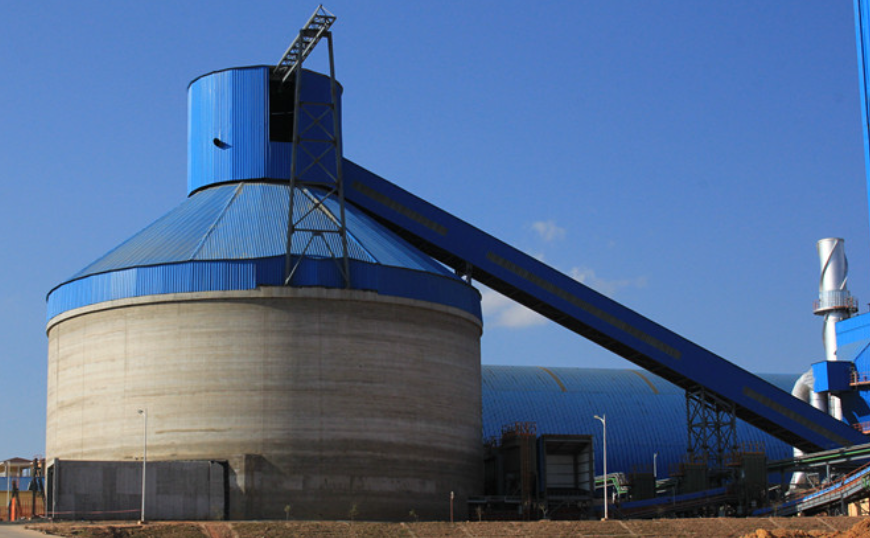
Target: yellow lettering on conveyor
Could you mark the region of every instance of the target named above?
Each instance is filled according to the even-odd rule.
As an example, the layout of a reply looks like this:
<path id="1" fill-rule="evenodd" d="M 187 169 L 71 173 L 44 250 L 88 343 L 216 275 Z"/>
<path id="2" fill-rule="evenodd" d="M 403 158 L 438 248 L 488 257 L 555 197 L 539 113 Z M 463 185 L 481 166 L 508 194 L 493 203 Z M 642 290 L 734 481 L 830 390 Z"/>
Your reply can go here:
<path id="1" fill-rule="evenodd" d="M 578 307 L 627 334 L 676 359 L 681 359 L 681 352 L 587 302 L 582 300 L 513 263 L 489 251 L 487 258 L 494 263 L 506 269 L 546 291 Z M 448 233 L 446 227 L 403 205 L 380 192 L 356 180 L 351 187 L 371 199 L 416 222 L 443 236 Z"/>
<path id="2" fill-rule="evenodd" d="M 578 307 L 623 332 L 678 360 L 681 358 L 681 352 L 593 305 L 581 299 L 519 266 L 489 251 L 486 256 L 490 261 L 510 271 L 516 275 L 534 284 L 540 288 Z"/>
<path id="3" fill-rule="evenodd" d="M 352 188 L 404 216 L 426 227 L 442 236 L 446 235 L 448 231 L 446 227 L 399 203 L 380 192 L 373 189 L 358 181 L 352 183 Z"/>
<path id="4" fill-rule="evenodd" d="M 811 420 L 762 395 L 748 387 L 743 386 L 743 394 L 770 409 L 822 436 L 837 444 L 844 446 L 848 446 L 852 444 L 850 441 L 820 426 Z"/>

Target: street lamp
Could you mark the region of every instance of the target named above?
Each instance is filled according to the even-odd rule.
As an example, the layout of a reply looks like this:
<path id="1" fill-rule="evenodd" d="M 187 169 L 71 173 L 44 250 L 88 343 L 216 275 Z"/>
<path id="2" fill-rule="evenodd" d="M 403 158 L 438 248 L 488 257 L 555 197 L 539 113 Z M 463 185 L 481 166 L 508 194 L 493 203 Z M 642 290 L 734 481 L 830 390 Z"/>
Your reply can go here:
<path id="1" fill-rule="evenodd" d="M 608 520 L 608 506 L 607 483 L 608 479 L 607 470 L 607 447 L 606 424 L 606 414 L 601 415 L 603 416 L 594 415 L 594 418 L 600 421 L 603 427 L 603 460 L 604 480 L 603 487 L 604 509 L 604 519 Z"/>
<path id="2" fill-rule="evenodd" d="M 9 472 L 10 460 L 6 460 L 4 463 L 4 470 L 6 486 L 6 504 L 8 505 L 10 498 L 10 479 Z"/>
<path id="3" fill-rule="evenodd" d="M 147 424 L 148 420 L 147 411 L 144 409 L 138 409 L 138 414 L 144 418 L 143 445 L 142 474 L 141 508 L 140 509 L 140 524 L 144 524 L 145 520 L 146 477 L 147 453 Z"/>

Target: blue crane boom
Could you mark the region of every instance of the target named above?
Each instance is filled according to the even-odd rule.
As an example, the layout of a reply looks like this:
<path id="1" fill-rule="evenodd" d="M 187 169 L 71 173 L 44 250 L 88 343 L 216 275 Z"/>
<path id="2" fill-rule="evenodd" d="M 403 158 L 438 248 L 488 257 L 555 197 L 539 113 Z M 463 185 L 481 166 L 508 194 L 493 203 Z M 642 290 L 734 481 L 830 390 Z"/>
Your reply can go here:
<path id="1" fill-rule="evenodd" d="M 830 449 L 868 442 L 863 434 L 713 353 L 486 233 L 348 160 L 344 160 L 345 197 L 428 255 L 607 349 L 687 390 L 701 387 L 734 404 L 737 417 L 806 452 Z"/>

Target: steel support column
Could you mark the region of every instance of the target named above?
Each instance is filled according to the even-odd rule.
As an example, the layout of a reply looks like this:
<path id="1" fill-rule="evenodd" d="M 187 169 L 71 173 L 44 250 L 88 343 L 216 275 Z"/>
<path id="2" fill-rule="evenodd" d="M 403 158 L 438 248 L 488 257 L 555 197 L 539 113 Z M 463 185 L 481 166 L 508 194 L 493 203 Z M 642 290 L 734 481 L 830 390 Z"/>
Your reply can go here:
<path id="1" fill-rule="evenodd" d="M 712 469 L 724 469 L 727 455 L 737 449 L 735 404 L 711 393 L 703 387 L 697 387 L 686 391 L 686 400 L 688 435 L 688 451 L 690 460 L 704 462 Z"/>
<path id="2" fill-rule="evenodd" d="M 345 289 L 350 287 L 349 262 L 346 225 L 341 130 L 338 106 L 338 86 L 335 75 L 332 38 L 329 28 L 336 19 L 320 5 L 287 50 L 274 70 L 274 74 L 281 82 L 282 89 L 292 82 L 294 87 L 293 128 L 290 179 L 290 193 L 284 283 L 292 286 L 294 275 L 305 257 L 329 257 L 336 261 Z M 330 91 L 330 102 L 321 102 L 305 100 L 302 64 L 321 39 L 326 39 L 328 44 Z M 337 201 L 331 210 L 327 203 L 332 200 Z"/>

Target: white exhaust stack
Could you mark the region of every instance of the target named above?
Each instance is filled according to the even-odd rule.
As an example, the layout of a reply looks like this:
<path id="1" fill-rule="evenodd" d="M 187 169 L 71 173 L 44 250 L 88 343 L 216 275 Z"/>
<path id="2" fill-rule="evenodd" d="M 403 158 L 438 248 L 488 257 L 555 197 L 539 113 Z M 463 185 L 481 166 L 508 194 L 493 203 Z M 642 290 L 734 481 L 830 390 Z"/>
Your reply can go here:
<path id="1" fill-rule="evenodd" d="M 848 263 L 844 248 L 844 240 L 840 238 L 829 238 L 818 241 L 817 246 L 821 268 L 821 273 L 819 285 L 819 298 L 814 305 L 814 314 L 824 316 L 824 322 L 822 335 L 826 361 L 837 361 L 836 323 L 849 317 L 857 311 L 856 301 L 850 294 L 847 288 Z M 836 418 L 842 420 L 842 411 L 839 398 L 835 396 L 830 396 L 830 414 Z"/>
<path id="2" fill-rule="evenodd" d="M 826 361 L 837 361 L 836 323 L 849 317 L 857 311 L 856 301 L 850 294 L 847 288 L 848 263 L 844 249 L 844 240 L 840 238 L 828 238 L 817 241 L 817 250 L 819 255 L 821 270 L 819 286 L 819 297 L 814 304 L 814 314 L 824 317 L 822 336 Z M 827 392 L 813 392 L 814 378 L 812 369 L 802 375 L 795 384 L 792 395 L 810 404 L 814 407 L 842 421 L 842 409 L 839 397 L 831 395 Z M 791 490 L 801 487 L 807 487 L 806 476 L 804 472 L 797 472 L 792 475 Z M 797 457 L 804 453 L 795 448 L 793 454 Z"/>

